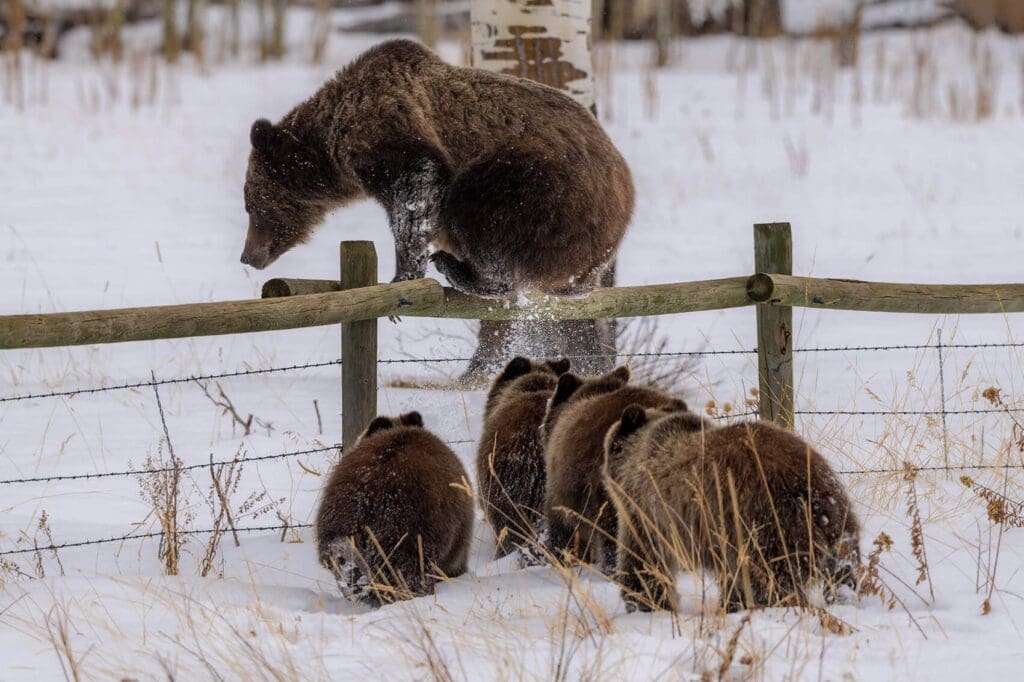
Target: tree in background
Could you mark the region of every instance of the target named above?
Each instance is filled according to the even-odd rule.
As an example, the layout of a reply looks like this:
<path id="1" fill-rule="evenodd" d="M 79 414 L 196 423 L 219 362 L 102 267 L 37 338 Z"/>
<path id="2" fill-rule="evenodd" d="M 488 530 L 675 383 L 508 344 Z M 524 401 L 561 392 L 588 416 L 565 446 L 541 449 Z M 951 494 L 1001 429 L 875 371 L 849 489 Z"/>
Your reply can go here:
<path id="1" fill-rule="evenodd" d="M 590 0 L 474 0 L 471 4 L 472 64 L 476 67 L 535 80 L 563 91 L 596 114 L 591 39 L 592 8 Z M 523 322 L 481 321 L 477 349 L 463 377 L 467 381 L 480 381 L 512 354 L 521 353 L 537 357 L 574 356 L 574 365 L 583 371 L 601 371 L 611 364 L 606 356 L 614 350 L 615 328 L 611 321 L 580 320 L 576 321 L 537 321 Z M 614 267 L 601 285 L 614 286 Z"/>

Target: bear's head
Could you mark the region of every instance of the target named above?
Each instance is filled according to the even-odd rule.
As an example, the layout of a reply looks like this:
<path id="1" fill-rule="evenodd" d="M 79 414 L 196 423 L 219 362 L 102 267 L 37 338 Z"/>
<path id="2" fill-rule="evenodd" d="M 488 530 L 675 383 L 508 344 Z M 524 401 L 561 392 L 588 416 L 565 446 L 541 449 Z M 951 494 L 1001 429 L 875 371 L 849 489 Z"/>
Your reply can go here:
<path id="1" fill-rule="evenodd" d="M 490 415 L 500 397 L 513 393 L 522 394 L 538 391 L 553 390 L 559 377 L 570 369 L 570 360 L 566 358 L 556 360 L 536 361 L 521 357 L 517 357 L 510 361 L 492 383 L 487 398 L 485 408 L 485 418 Z"/>
<path id="2" fill-rule="evenodd" d="M 397 417 L 389 417 L 379 416 L 372 420 L 363 433 L 359 436 L 359 441 L 378 433 L 392 429 L 403 427 L 407 427 L 424 428 L 424 423 L 421 414 L 415 410 Z"/>
<path id="3" fill-rule="evenodd" d="M 605 375 L 594 377 L 581 377 L 572 373 L 565 373 L 560 376 L 556 388 L 548 402 L 544 419 L 540 429 L 542 438 L 547 439 L 567 407 L 586 398 L 613 392 L 628 384 L 631 374 L 627 367 L 622 366 Z"/>
<path id="4" fill-rule="evenodd" d="M 314 228 L 320 224 L 328 211 L 343 204 L 347 198 L 357 197 L 361 190 L 352 176 L 343 172 L 322 146 L 301 138 L 286 128 L 260 118 L 252 126 L 250 133 L 251 148 L 244 190 L 245 208 L 249 216 L 249 226 L 241 261 L 257 269 L 265 268 L 294 246 L 307 240 Z"/>
<path id="5" fill-rule="evenodd" d="M 621 418 L 609 428 L 604 441 L 604 475 L 613 479 L 617 479 L 619 474 L 621 462 L 624 458 L 623 454 L 628 439 L 642 429 L 659 411 L 651 409 L 650 413 L 640 405 L 631 405 L 623 411 Z"/>
<path id="6" fill-rule="evenodd" d="M 647 442 L 668 442 L 680 434 L 703 433 L 717 428 L 713 422 L 688 410 L 683 401 L 675 401 L 666 404 L 660 408 L 645 408 L 641 405 L 633 404 L 624 409 L 620 419 L 610 426 L 604 440 L 604 475 L 616 480 L 619 476 L 623 462 L 627 460 L 634 449 L 633 444 L 642 433 L 647 432 Z"/>

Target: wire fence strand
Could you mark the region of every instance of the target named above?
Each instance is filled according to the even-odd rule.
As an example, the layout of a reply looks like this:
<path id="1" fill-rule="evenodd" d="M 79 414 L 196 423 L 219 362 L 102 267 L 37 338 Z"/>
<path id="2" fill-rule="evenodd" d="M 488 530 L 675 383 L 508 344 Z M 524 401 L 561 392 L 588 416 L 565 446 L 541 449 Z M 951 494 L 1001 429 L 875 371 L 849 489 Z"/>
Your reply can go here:
<path id="1" fill-rule="evenodd" d="M 162 531 L 145 533 L 129 533 L 124 535 L 111 537 L 58 544 L 36 545 L 30 548 L 25 548 L 0 552 L 0 557 L 41 552 L 47 552 L 80 547 L 163 537 L 166 533 Z M 311 528 L 314 524 L 302 523 L 284 524 L 273 526 L 255 526 L 235 528 L 233 530 L 239 533 L 246 533 L 268 531 L 282 531 Z M 198 529 L 194 530 L 186 529 L 178 530 L 174 534 L 188 536 L 224 532 L 224 528 L 219 529 Z"/>
<path id="2" fill-rule="evenodd" d="M 341 444 L 333 445 L 297 451 L 258 456 L 216 461 L 175 467 L 170 467 L 131 469 L 120 471 L 31 477 L 0 480 L 0 485 L 53 482 L 58 481 L 85 480 L 118 477 L 128 477 L 179 471 L 183 472 L 229 464 L 236 462 L 240 464 L 255 462 L 290 458 L 340 450 Z"/>
<path id="3" fill-rule="evenodd" d="M 236 377 L 259 375 L 333 366 L 340 366 L 342 362 L 339 358 L 330 361 L 257 369 L 241 370 L 217 374 L 194 375 L 162 379 L 152 378 L 148 381 L 131 382 L 109 386 L 16 395 L 0 397 L 0 403 L 59 397 L 66 397 L 168 385 Z"/>
<path id="4" fill-rule="evenodd" d="M 228 378 L 270 374 L 342 365 L 342 358 L 315 362 L 263 368 L 158 379 L 154 377 L 147 381 L 128 382 L 115 385 L 13 395 L 0 397 L 0 403 L 49 398 L 74 396 Z M 726 350 L 704 350 L 626 353 L 582 354 L 565 356 L 571 359 L 599 359 L 663 357 L 700 357 L 756 355 L 757 349 L 730 349 Z M 892 344 L 888 345 L 872 345 L 794 348 L 793 353 L 803 353 L 899 351 L 938 349 L 940 344 Z M 438 364 L 468 362 L 472 359 L 468 357 L 385 358 L 377 360 L 378 364 Z M 967 349 L 991 349 L 1024 348 L 1024 342 L 998 342 L 994 343 L 977 343 L 941 344 L 941 348 L 946 350 Z"/>

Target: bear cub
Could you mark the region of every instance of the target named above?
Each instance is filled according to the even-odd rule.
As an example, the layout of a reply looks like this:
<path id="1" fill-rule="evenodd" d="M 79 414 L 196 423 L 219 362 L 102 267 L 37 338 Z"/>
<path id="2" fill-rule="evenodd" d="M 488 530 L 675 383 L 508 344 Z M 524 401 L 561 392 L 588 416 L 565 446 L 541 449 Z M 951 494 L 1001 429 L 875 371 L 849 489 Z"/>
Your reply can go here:
<path id="1" fill-rule="evenodd" d="M 549 548 L 556 556 L 563 554 L 595 564 L 603 571 L 610 572 L 615 566 L 615 540 L 617 533 L 615 510 L 608 499 L 602 478 L 605 436 L 610 426 L 620 418 L 624 409 L 634 404 L 674 411 L 687 410 L 685 401 L 651 387 L 628 384 L 631 372 L 625 367 L 620 367 L 603 376 L 584 379 L 572 373 L 563 374 L 549 402 L 543 424 L 547 478 L 544 506 Z"/>
<path id="2" fill-rule="evenodd" d="M 316 521 L 316 534 L 320 563 L 333 573 L 344 596 L 375 606 L 407 598 L 431 594 L 439 576 L 454 577 L 466 572 L 474 516 L 471 498 L 464 488 L 467 473 L 454 453 L 438 438 L 424 428 L 420 413 L 411 412 L 398 418 L 376 417 L 350 451 L 334 466 L 324 487 Z"/>
<path id="3" fill-rule="evenodd" d="M 496 556 L 500 558 L 519 548 L 527 559 L 535 554 L 537 536 L 543 524 L 542 513 L 546 480 L 543 444 L 539 432 L 549 400 L 561 375 L 569 370 L 570 360 L 532 361 L 523 357 L 515 357 L 493 381 L 486 400 L 482 433 L 476 456 L 477 483 L 481 508 L 497 539 Z"/>
<path id="4" fill-rule="evenodd" d="M 617 577 L 628 610 L 676 609 L 675 577 L 680 568 L 709 570 L 716 576 L 723 605 L 731 612 L 748 608 L 806 604 L 805 588 L 813 580 L 822 580 L 827 601 L 834 599 L 838 586 L 856 587 L 856 572 L 859 561 L 859 524 L 843 486 L 823 457 L 798 436 L 763 421 L 718 427 L 690 413 L 672 414 L 633 405 L 624 410 L 620 419 L 607 431 L 604 475 L 619 519 Z"/>

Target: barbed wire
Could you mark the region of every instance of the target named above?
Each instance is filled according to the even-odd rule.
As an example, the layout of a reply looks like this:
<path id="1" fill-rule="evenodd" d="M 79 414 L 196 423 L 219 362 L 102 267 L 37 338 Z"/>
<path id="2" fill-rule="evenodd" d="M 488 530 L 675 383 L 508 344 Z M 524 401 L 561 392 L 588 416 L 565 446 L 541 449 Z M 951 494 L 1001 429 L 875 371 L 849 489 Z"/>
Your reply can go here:
<path id="1" fill-rule="evenodd" d="M 691 356 L 756 355 L 757 349 L 735 349 L 731 350 L 674 351 L 662 352 L 616 353 L 592 354 L 571 354 L 559 356 L 572 360 L 593 359 L 606 359 L 640 357 L 668 357 Z M 474 358 L 468 357 L 443 357 L 441 358 L 399 358 L 379 359 L 377 364 L 410 364 L 421 363 L 425 364 L 440 363 L 468 362 Z"/>
<path id="2" fill-rule="evenodd" d="M 340 444 L 333 445 L 298 451 L 279 453 L 275 454 L 215 461 L 198 464 L 169 467 L 134 469 L 119 471 L 46 476 L 0 480 L 0 485 L 53 482 L 58 481 L 81 480 L 135 476 L 178 471 L 184 472 L 233 463 L 246 464 L 244 463 L 290 458 L 342 449 Z"/>
<path id="3" fill-rule="evenodd" d="M 243 464 L 247 463 L 290 458 L 335 451 L 342 451 L 342 446 L 339 442 L 331 445 L 303 450 L 279 453 L 274 454 L 212 461 L 199 464 L 186 465 L 175 467 L 167 467 L 136 469 L 131 469 L 120 471 L 30 477 L 0 480 L 0 486 L 18 484 L 41 483 L 76 480 L 84 480 L 145 475 L 177 471 L 182 472 L 235 463 Z M 477 442 L 472 439 L 461 439 L 444 442 L 448 445 L 457 445 Z"/>
<path id="4" fill-rule="evenodd" d="M 938 349 L 940 344 L 902 344 L 862 346 L 816 347 L 794 348 L 793 353 L 837 352 L 900 351 Z M 948 344 L 941 344 L 941 349 L 985 349 L 1008 348 L 1024 348 L 1024 342 L 1000 342 L 1002 343 Z"/>
<path id="5" fill-rule="evenodd" d="M 811 416 L 929 416 L 952 415 L 1000 414 L 1013 413 L 1024 413 L 1024 407 L 1003 407 L 987 409 L 933 410 L 807 410 L 795 410 L 794 415 Z"/>
<path id="6" fill-rule="evenodd" d="M 166 533 L 162 531 L 137 534 L 130 533 L 120 536 L 58 544 L 53 544 L 0 552 L 0 557 L 5 556 L 52 551 L 87 546 L 163 537 Z M 241 533 L 264 531 L 284 531 L 294 529 L 305 529 L 313 527 L 313 524 L 305 523 L 270 526 L 255 526 L 234 528 L 230 530 Z M 176 535 L 194 535 L 224 532 L 225 529 L 180 530 L 176 531 Z"/>
<path id="7" fill-rule="evenodd" d="M 127 382 L 115 385 L 13 395 L 0 397 L 0 403 L 91 394 L 228 378 L 278 373 L 343 365 L 341 358 L 331 360 L 282 366 L 158 379 L 152 378 L 147 381 Z M 570 359 L 578 359 L 668 357 L 689 357 L 747 355 L 757 355 L 757 349 L 732 349 L 728 350 L 710 350 L 566 355 Z M 793 353 L 899 351 L 938 349 L 939 344 L 892 344 L 888 345 L 874 345 L 794 348 Z M 377 360 L 377 364 L 436 364 L 468 362 L 473 358 L 467 357 L 437 357 L 433 358 L 386 358 Z M 942 344 L 941 349 L 979 349 L 1024 348 L 1024 342 L 999 342 L 1001 343 Z"/>
<path id="8" fill-rule="evenodd" d="M 977 470 L 996 470 L 1003 471 L 1019 469 L 1024 471 L 1024 464 L 982 465 L 956 465 L 914 466 L 909 471 L 916 472 L 939 472 Z M 902 474 L 908 472 L 906 467 L 879 469 L 855 469 L 839 470 L 835 472 L 842 475 L 893 474 Z"/>
<path id="9" fill-rule="evenodd" d="M 13 550 L 0 551 L 0 557 L 7 556 L 55 551 L 81 547 L 157 538 L 162 538 L 166 533 L 161 531 L 146 533 L 129 533 L 119 536 L 57 544 L 53 544 Z M 926 472 L 970 471 L 985 470 L 1024 470 L 1024 464 L 982 465 L 914 466 L 911 470 L 916 473 Z M 251 526 L 231 529 L 239 533 L 245 533 L 271 531 L 284 531 L 313 528 L 313 523 L 294 523 L 269 526 Z M 841 475 L 854 475 L 903 474 L 909 471 L 905 466 L 881 469 L 842 469 L 835 472 Z M 175 535 L 186 536 L 223 532 L 223 529 L 186 529 L 177 531 Z"/>
<path id="10" fill-rule="evenodd" d="M 217 374 L 193 375 L 185 377 L 179 377 L 126 383 L 109 386 L 18 395 L 0 397 L 0 403 L 37 399 L 74 396 L 82 394 L 91 394 L 175 384 L 244 376 L 267 374 L 339 365 L 343 364 L 340 358 L 335 360 L 259 369 L 241 370 Z"/>

